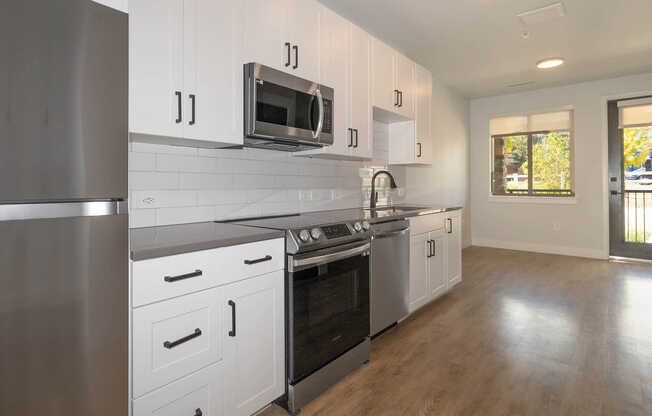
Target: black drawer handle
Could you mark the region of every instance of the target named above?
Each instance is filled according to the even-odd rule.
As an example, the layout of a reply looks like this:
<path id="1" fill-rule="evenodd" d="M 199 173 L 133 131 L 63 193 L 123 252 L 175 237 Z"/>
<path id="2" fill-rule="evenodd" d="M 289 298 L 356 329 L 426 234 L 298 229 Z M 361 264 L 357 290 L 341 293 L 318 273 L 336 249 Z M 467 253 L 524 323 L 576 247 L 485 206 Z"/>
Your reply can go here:
<path id="1" fill-rule="evenodd" d="M 236 305 L 234 301 L 230 300 L 229 299 L 228 304 L 232 309 L 232 331 L 231 329 L 228 334 L 231 338 L 236 336 Z"/>
<path id="2" fill-rule="evenodd" d="M 399 90 L 395 89 L 394 91 L 395 95 L 395 99 L 394 106 L 398 106 L 399 104 Z"/>
<path id="3" fill-rule="evenodd" d="M 449 227 L 448 234 L 452 234 L 453 232 L 453 222 L 451 218 L 448 218 L 447 220 L 449 224 Z"/>
<path id="4" fill-rule="evenodd" d="M 287 60 L 285 64 L 285 67 L 289 67 L 291 64 L 291 45 L 288 41 L 287 43 L 286 41 L 285 46 L 287 49 Z"/>
<path id="5" fill-rule="evenodd" d="M 181 91 L 175 91 L 175 95 L 177 98 L 177 117 L 175 121 L 178 124 L 182 122 L 182 95 Z"/>
<path id="6" fill-rule="evenodd" d="M 259 259 L 251 260 L 244 260 L 244 263 L 247 265 L 253 265 L 259 263 L 266 262 L 272 260 L 272 256 L 271 255 L 267 255 L 264 257 Z"/>
<path id="7" fill-rule="evenodd" d="M 197 408 L 195 412 L 194 416 L 203 416 L 203 413 L 201 409 L 199 408 Z"/>
<path id="8" fill-rule="evenodd" d="M 195 125 L 196 123 L 196 95 L 194 94 L 190 94 L 189 97 L 191 101 L 191 119 L 189 123 L 189 125 Z"/>
<path id="9" fill-rule="evenodd" d="M 164 277 L 164 281 L 169 282 L 175 282 L 191 278 L 198 277 L 203 275 L 203 273 L 201 270 L 197 270 L 194 272 L 176 276 L 166 276 Z"/>
<path id="10" fill-rule="evenodd" d="M 194 333 L 184 337 L 172 342 L 168 341 L 164 342 L 163 346 L 168 349 L 171 349 L 177 346 L 187 342 L 202 335 L 202 331 L 198 328 L 196 328 L 194 332 Z"/>
<path id="11" fill-rule="evenodd" d="M 294 45 L 292 49 L 294 50 L 295 54 L 295 64 L 293 67 L 293 69 L 297 69 L 299 66 L 299 57 L 298 46 L 296 45 Z"/>

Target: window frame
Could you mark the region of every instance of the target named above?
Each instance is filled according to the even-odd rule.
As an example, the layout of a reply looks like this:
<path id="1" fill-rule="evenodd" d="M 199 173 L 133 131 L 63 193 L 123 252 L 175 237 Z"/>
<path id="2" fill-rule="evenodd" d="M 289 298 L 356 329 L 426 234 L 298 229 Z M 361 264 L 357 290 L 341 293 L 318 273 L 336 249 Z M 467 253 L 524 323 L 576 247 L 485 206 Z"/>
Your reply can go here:
<path id="1" fill-rule="evenodd" d="M 565 199 L 569 198 L 573 200 L 576 196 L 575 190 L 574 135 L 574 112 L 570 109 L 571 128 L 567 129 L 547 130 L 490 135 L 490 183 L 489 194 L 490 198 L 518 198 L 531 200 L 543 198 L 548 199 L 553 199 L 560 198 Z M 568 132 L 569 136 L 570 180 L 571 186 L 569 192 L 547 193 L 533 193 L 533 187 L 534 178 L 533 171 L 533 154 L 533 135 L 556 133 L 554 132 Z M 515 192 L 495 193 L 495 153 L 494 139 L 497 138 L 516 137 L 514 136 L 527 136 L 528 156 L 528 184 L 527 193 L 523 192 Z"/>

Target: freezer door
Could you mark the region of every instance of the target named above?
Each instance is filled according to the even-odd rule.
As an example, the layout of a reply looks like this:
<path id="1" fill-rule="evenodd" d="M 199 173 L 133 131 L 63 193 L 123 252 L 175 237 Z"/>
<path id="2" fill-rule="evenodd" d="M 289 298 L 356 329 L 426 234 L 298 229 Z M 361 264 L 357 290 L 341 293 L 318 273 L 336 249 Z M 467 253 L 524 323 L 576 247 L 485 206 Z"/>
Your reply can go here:
<path id="1" fill-rule="evenodd" d="M 96 199 L 101 198 L 122 199 L 127 197 L 128 104 L 128 18 L 126 14 L 88 0 L 21 0 L 2 2 L 0 6 L 0 202 Z"/>
<path id="2" fill-rule="evenodd" d="M 99 216 L 0 222 L 0 415 L 97 416 L 126 416 L 128 408 L 128 226 L 127 215 Z"/>

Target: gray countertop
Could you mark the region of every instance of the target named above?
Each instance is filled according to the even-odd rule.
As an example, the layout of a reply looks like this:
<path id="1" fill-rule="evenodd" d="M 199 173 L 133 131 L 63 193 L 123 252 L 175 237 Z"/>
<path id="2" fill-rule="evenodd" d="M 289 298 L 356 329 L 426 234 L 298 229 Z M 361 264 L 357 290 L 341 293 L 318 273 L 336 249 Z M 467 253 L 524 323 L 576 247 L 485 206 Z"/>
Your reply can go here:
<path id="1" fill-rule="evenodd" d="M 205 222 L 197 223 L 134 229 L 130 230 L 131 259 L 135 261 L 167 256 L 189 252 L 204 250 L 278 238 L 284 238 L 284 231 L 245 226 L 228 223 Z M 353 218 L 365 219 L 372 223 L 430 214 L 459 210 L 463 207 L 397 205 L 392 208 L 383 207 L 373 210 L 359 208 L 325 211 L 321 211 L 330 218 L 344 219 Z"/>
<path id="2" fill-rule="evenodd" d="M 135 261 L 167 256 L 189 252 L 204 250 L 278 238 L 284 238 L 284 231 L 249 227 L 222 223 L 206 222 L 189 224 L 134 229 L 130 230 L 131 259 Z"/>
<path id="3" fill-rule="evenodd" d="M 344 216 L 357 217 L 366 219 L 371 223 L 387 221 L 394 219 L 408 218 L 423 215 L 454 211 L 463 209 L 463 207 L 427 206 L 422 206 L 402 204 L 398 204 L 392 207 L 379 207 L 375 210 L 371 210 L 364 208 L 359 208 L 343 210 L 337 210 Z"/>

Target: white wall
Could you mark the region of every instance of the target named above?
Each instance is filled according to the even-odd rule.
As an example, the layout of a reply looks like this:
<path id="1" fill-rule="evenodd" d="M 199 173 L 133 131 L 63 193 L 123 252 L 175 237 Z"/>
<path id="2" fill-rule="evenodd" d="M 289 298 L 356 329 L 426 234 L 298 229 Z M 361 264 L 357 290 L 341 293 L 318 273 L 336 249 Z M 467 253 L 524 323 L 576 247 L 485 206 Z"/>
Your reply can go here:
<path id="1" fill-rule="evenodd" d="M 584 83 L 501 96 L 476 99 L 471 101 L 470 114 L 472 238 L 473 244 L 563 254 L 603 258 L 608 255 L 608 206 L 606 161 L 606 99 L 649 94 L 652 89 L 652 73 Z M 558 204 L 501 202 L 489 201 L 490 177 L 490 149 L 489 120 L 494 116 L 528 113 L 556 109 L 571 105 L 574 109 L 574 151 L 576 204 Z M 557 223 L 559 231 L 553 229 Z"/>
<path id="2" fill-rule="evenodd" d="M 406 199 L 410 203 L 440 206 L 463 206 L 463 243 L 465 247 L 471 244 L 471 218 L 469 186 L 469 133 L 468 129 L 469 115 L 469 101 L 436 80 L 433 80 L 432 118 L 433 154 L 433 165 L 429 167 L 406 167 L 406 178 L 407 182 Z"/>

